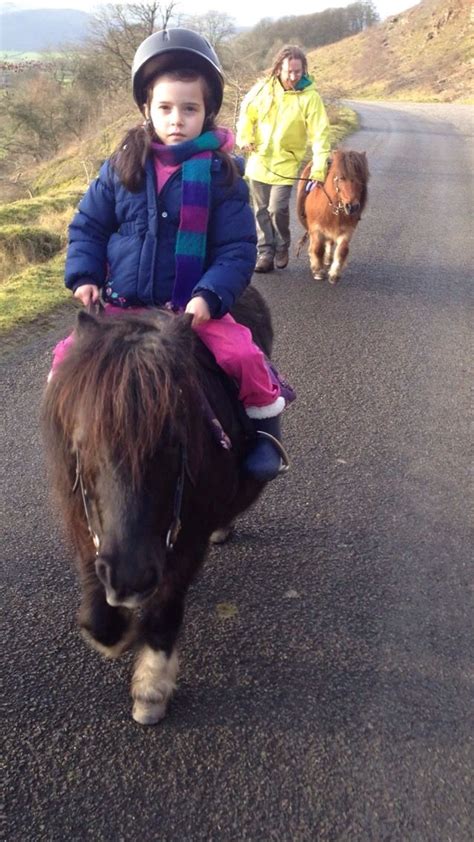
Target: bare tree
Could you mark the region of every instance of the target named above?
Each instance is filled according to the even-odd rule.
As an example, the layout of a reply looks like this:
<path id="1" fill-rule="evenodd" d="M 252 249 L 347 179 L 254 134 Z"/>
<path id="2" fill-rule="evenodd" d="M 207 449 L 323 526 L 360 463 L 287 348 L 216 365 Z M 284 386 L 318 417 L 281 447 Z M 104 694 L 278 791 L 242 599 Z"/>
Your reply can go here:
<path id="1" fill-rule="evenodd" d="M 92 26 L 92 33 L 88 40 L 91 47 L 96 49 L 101 57 L 105 57 L 109 67 L 111 80 L 115 79 L 120 84 L 128 84 L 134 55 L 137 48 L 144 39 L 155 31 L 165 28 L 173 18 L 176 0 L 169 0 L 163 3 L 150 0 L 150 2 L 123 5 L 113 4 L 102 7 L 96 14 Z"/>
<path id="2" fill-rule="evenodd" d="M 187 27 L 199 33 L 205 37 L 217 52 L 236 32 L 235 19 L 226 13 L 211 10 L 202 15 L 186 17 L 183 21 Z"/>

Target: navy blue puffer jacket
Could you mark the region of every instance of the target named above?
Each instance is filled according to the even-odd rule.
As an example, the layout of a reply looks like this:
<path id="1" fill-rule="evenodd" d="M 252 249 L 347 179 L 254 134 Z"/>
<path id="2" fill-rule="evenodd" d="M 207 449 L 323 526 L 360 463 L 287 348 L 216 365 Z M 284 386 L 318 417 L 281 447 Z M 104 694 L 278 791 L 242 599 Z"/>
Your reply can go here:
<path id="1" fill-rule="evenodd" d="M 139 192 L 133 193 L 123 187 L 109 160 L 104 163 L 97 178 L 89 187 L 70 226 L 65 275 L 65 285 L 73 291 L 83 283 L 93 283 L 103 290 L 104 300 L 123 306 L 161 306 L 170 300 L 175 276 L 175 249 L 180 217 L 181 195 L 181 169 L 171 175 L 158 196 L 153 161 L 147 160 L 145 184 Z M 256 231 L 253 213 L 248 203 L 248 187 L 240 176 L 232 186 L 225 185 L 222 160 L 214 156 L 211 166 L 211 201 L 204 272 L 192 295 L 202 294 L 210 306 L 211 316 L 219 318 L 226 313 L 250 282 L 256 259 Z"/>

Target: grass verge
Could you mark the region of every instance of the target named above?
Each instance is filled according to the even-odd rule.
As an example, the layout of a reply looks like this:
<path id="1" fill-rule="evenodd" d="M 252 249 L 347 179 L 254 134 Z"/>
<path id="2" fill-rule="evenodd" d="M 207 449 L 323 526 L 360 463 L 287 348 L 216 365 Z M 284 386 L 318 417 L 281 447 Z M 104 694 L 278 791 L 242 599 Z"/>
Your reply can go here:
<path id="1" fill-rule="evenodd" d="M 64 254 L 60 253 L 44 264 L 32 266 L 22 272 L 12 276 L 0 286 L 0 335 L 4 335 L 19 325 L 31 324 L 41 315 L 50 313 L 59 305 L 68 299 L 71 294 L 64 288 Z"/>

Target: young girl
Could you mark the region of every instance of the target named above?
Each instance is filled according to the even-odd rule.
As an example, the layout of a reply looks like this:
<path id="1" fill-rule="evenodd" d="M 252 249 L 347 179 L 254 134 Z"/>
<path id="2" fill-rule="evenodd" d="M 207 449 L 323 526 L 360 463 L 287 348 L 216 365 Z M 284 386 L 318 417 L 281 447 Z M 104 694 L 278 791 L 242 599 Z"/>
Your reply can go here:
<path id="1" fill-rule="evenodd" d="M 130 130 L 113 156 L 103 165 L 98 178 L 89 187 L 70 226 L 65 282 L 85 307 L 102 297 L 108 309 L 165 306 L 192 314 L 192 326 L 224 371 L 239 383 L 239 396 L 256 428 L 278 440 L 259 436 L 244 465 L 246 471 L 261 481 L 272 480 L 281 470 L 279 416 L 286 403 L 275 378 L 271 377 L 263 354 L 253 342 L 250 331 L 230 317 L 229 309 L 251 280 L 256 258 L 256 233 L 246 185 L 228 152 L 234 146 L 232 133 L 216 126 L 215 119 L 223 99 L 223 77 L 218 58 L 209 43 L 197 33 L 186 29 L 171 29 L 152 34 L 137 49 L 132 68 L 133 96 L 145 119 L 144 124 Z M 55 351 L 53 370 L 68 347 L 61 343 Z"/>

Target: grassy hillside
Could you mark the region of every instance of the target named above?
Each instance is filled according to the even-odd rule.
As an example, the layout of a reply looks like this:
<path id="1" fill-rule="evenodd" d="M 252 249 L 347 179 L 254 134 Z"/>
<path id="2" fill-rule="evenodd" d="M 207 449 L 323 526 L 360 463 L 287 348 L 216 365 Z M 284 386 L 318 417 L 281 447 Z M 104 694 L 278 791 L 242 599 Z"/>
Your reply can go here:
<path id="1" fill-rule="evenodd" d="M 469 0 L 424 0 L 420 4 L 388 19 L 382 23 L 346 40 L 309 52 L 309 64 L 317 79 L 321 92 L 327 96 L 446 102 L 455 101 L 474 102 L 474 63 L 472 6 Z"/>

